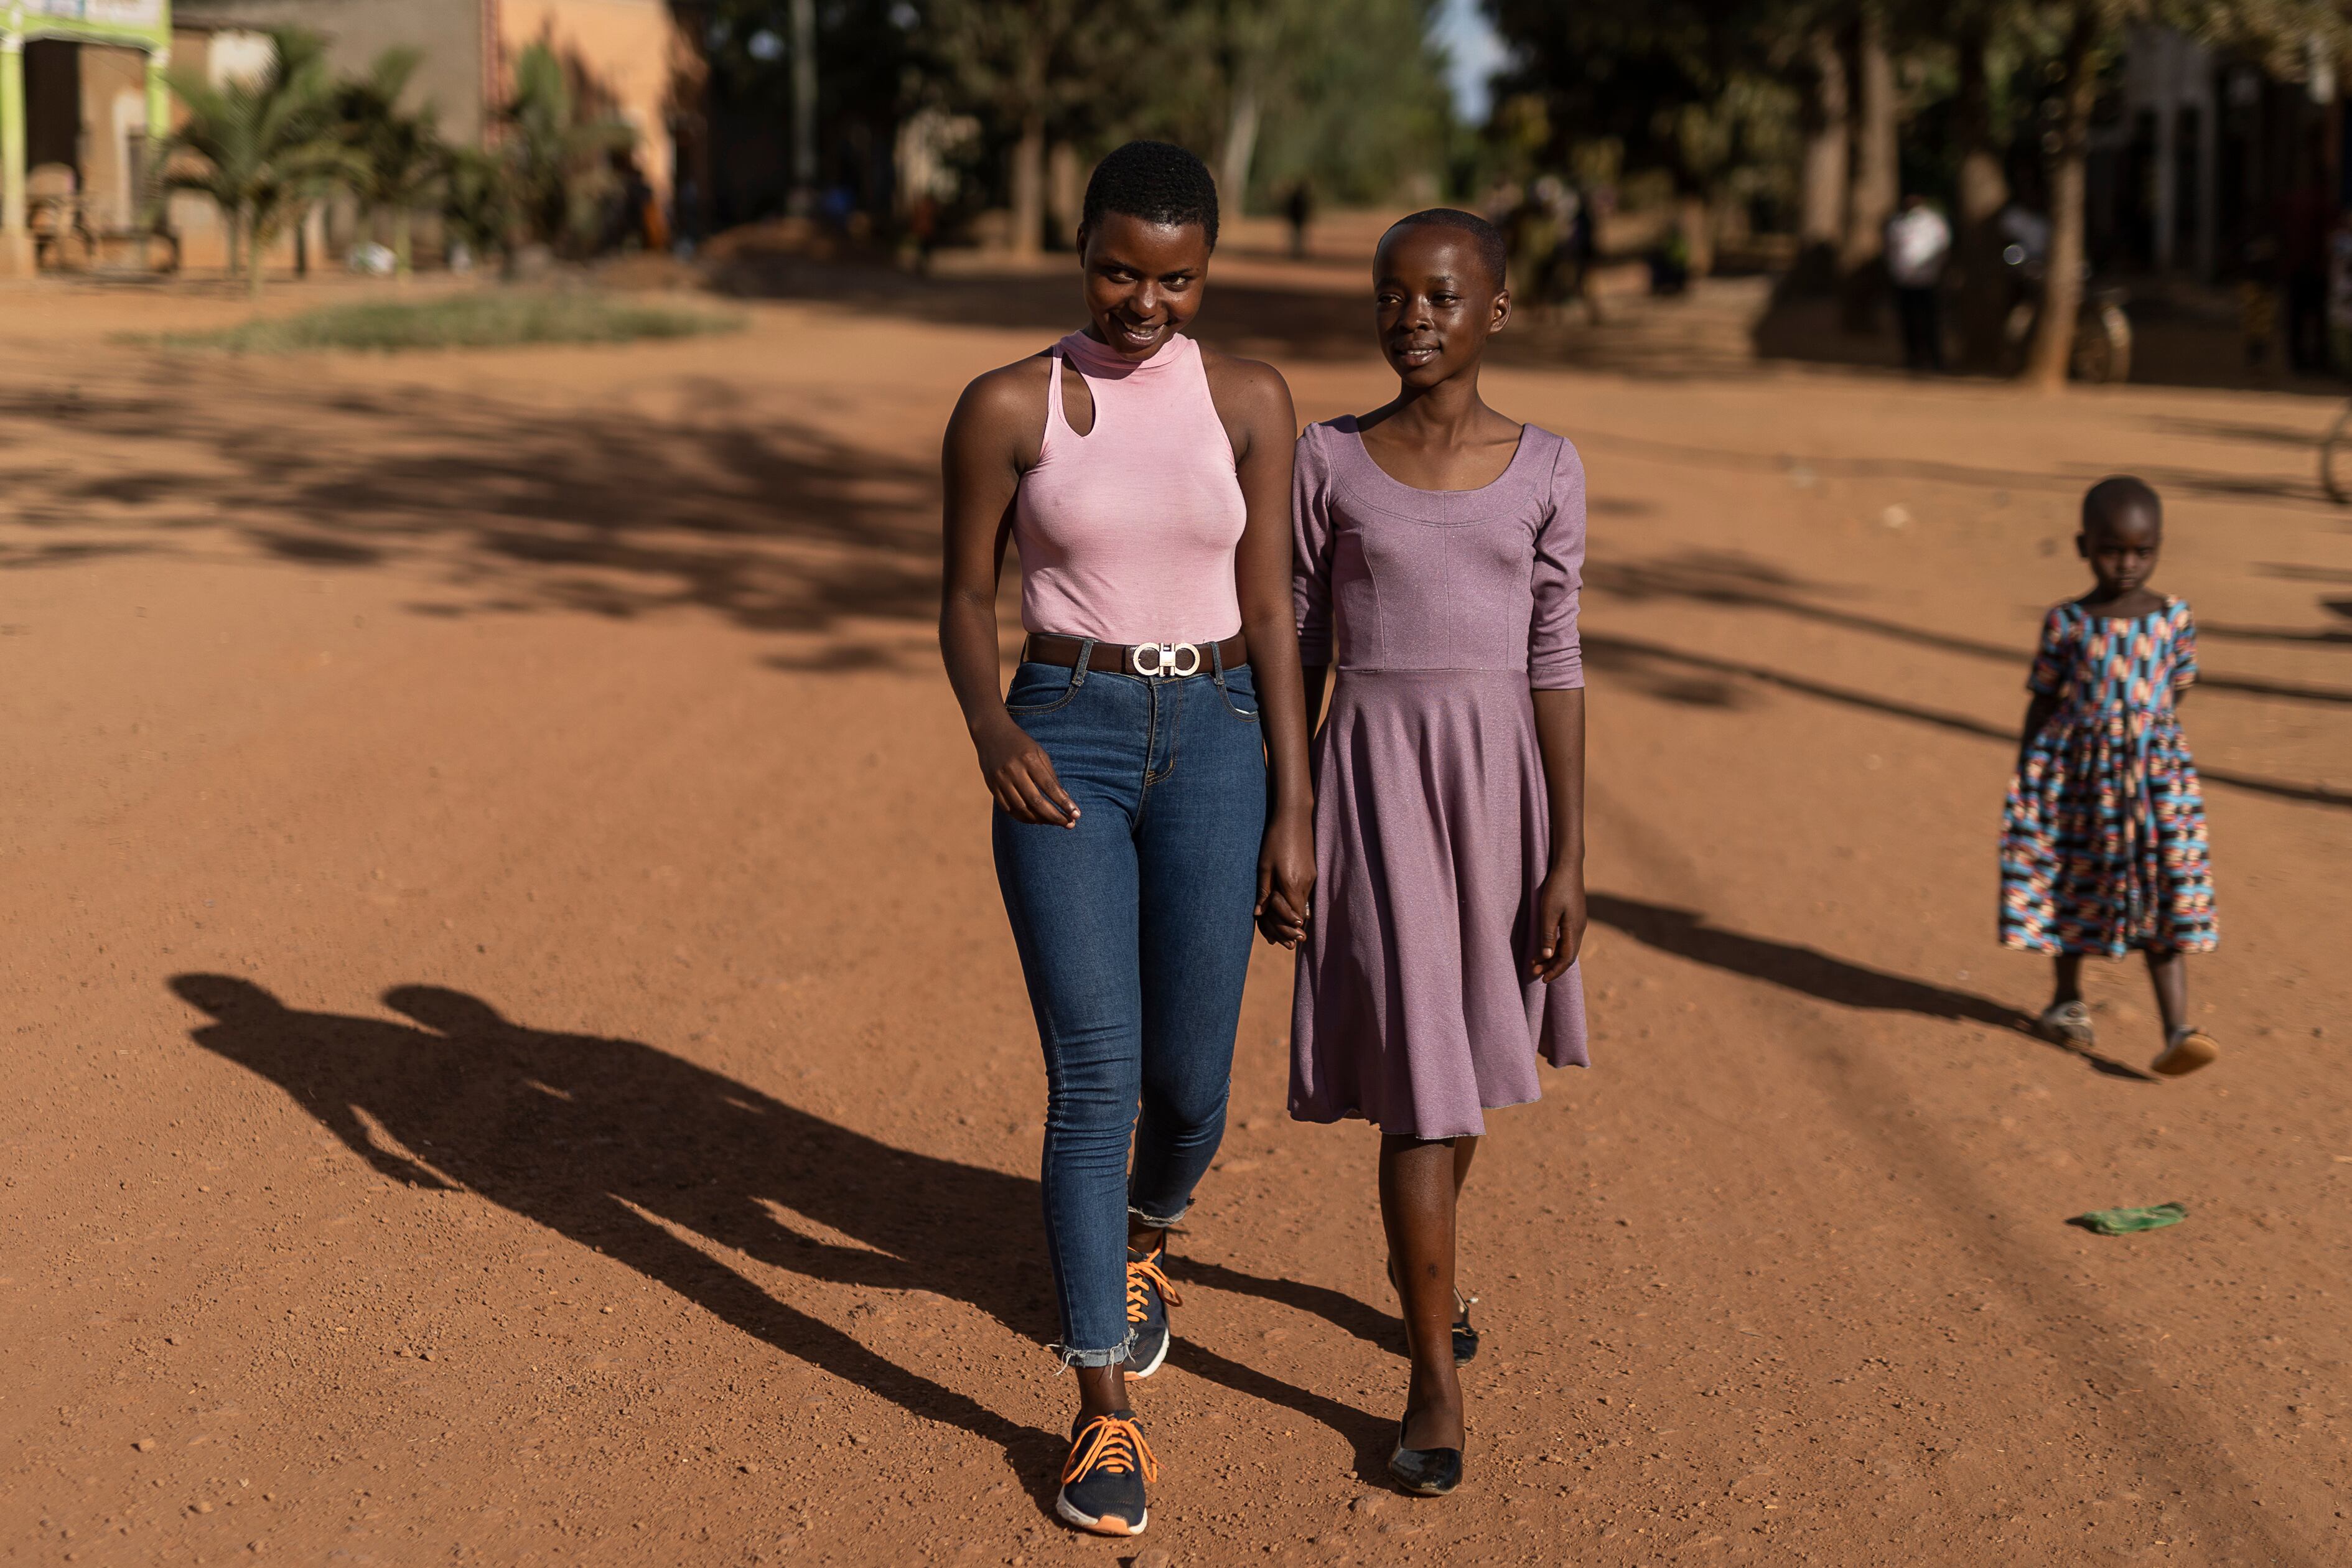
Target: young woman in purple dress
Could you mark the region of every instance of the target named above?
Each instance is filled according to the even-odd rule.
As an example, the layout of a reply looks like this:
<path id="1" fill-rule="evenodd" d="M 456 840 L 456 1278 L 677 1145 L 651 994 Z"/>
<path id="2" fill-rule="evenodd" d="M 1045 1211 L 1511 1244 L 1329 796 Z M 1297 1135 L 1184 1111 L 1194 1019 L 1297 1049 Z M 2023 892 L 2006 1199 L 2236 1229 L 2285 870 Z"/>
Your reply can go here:
<path id="1" fill-rule="evenodd" d="M 1377 332 L 1400 384 L 1396 398 L 1370 413 L 1309 427 L 1298 442 L 1294 487 L 1296 595 L 1307 712 L 1320 708 L 1328 668 L 1339 675 L 1316 746 L 1317 905 L 1297 962 L 1290 1113 L 1314 1122 L 1360 1117 L 1380 1125 L 1379 1187 L 1393 1280 L 1402 1297 L 1412 1371 L 1391 1471 L 1407 1491 L 1437 1496 L 1460 1483 L 1466 1418 L 1456 1369 L 1477 1347 L 1454 1282 L 1456 1208 L 1487 1110 L 1538 1099 L 1537 1057 L 1565 1066 L 1587 1063 L 1578 951 L 1586 927 L 1582 821 L 1584 708 L 1577 615 L 1585 531 L 1583 468 L 1567 440 L 1491 410 L 1478 393 L 1483 353 L 1510 316 L 1502 235 L 1474 215 L 1442 208 L 1405 217 L 1384 236 L 1375 258 Z"/>

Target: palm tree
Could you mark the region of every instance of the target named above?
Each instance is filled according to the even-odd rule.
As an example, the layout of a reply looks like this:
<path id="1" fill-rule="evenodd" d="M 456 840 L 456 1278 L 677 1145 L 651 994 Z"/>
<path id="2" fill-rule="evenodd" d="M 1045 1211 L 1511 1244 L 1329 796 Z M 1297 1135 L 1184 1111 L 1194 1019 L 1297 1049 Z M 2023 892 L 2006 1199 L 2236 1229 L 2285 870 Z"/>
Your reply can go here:
<path id="1" fill-rule="evenodd" d="M 464 243 L 476 257 L 510 253 L 517 219 L 507 166 L 495 153 L 463 146 L 446 148 L 441 212 L 445 230 L 452 241 Z"/>
<path id="2" fill-rule="evenodd" d="M 396 274 L 405 279 L 413 269 L 414 219 L 416 209 L 429 201 L 445 177 L 449 156 L 437 130 L 437 111 L 430 103 L 410 114 L 399 106 L 422 57 L 416 50 L 396 47 L 378 56 L 366 76 L 342 83 L 335 97 L 343 136 L 356 156 L 350 181 L 352 190 L 367 211 L 391 214 Z"/>
<path id="3" fill-rule="evenodd" d="M 349 178 L 356 162 L 336 130 L 333 89 L 319 37 L 300 28 L 280 28 L 271 34 L 275 47 L 272 64 L 257 77 L 215 86 L 194 72 L 174 71 L 169 84 L 188 109 L 187 121 L 168 145 L 165 183 L 170 188 L 199 191 L 212 199 L 220 211 L 227 237 L 230 271 L 235 274 L 242 244 L 250 294 L 260 298 L 266 253 L 289 219 L 299 216 L 335 182 Z M 202 159 L 202 168 L 173 167 L 171 154 L 184 153 Z"/>
<path id="4" fill-rule="evenodd" d="M 636 132 L 621 117 L 589 101 L 552 48 L 541 41 L 523 49 L 514 63 L 515 96 L 500 115 L 509 132 L 505 144 L 510 191 L 529 237 L 550 246 L 593 240 L 604 202 L 614 186 L 613 158 L 634 148 Z"/>

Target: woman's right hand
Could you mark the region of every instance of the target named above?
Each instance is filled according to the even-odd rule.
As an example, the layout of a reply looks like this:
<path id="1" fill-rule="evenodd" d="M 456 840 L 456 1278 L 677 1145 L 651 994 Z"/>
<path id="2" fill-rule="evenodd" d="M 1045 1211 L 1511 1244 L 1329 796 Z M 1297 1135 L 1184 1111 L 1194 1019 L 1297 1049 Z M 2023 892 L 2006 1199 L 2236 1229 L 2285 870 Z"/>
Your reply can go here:
<path id="1" fill-rule="evenodd" d="M 1074 828 L 1079 816 L 1079 808 L 1060 784 L 1045 751 L 1005 712 L 1001 715 L 974 738 L 980 766 L 997 805 L 1017 822 Z"/>

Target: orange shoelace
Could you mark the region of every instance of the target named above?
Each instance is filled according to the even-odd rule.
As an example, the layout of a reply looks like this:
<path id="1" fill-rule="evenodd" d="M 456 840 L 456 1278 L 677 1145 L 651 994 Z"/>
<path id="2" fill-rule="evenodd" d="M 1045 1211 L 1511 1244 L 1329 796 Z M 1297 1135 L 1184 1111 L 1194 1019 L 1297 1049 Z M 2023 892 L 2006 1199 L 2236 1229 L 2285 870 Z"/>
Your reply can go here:
<path id="1" fill-rule="evenodd" d="M 1136 1423 L 1114 1416 L 1101 1416 L 1087 1425 L 1062 1475 L 1062 1484 L 1069 1485 L 1098 1468 L 1115 1475 L 1139 1469 L 1147 1484 L 1157 1484 L 1157 1462 Z"/>
<path id="2" fill-rule="evenodd" d="M 1166 1255 L 1162 1252 L 1139 1262 L 1131 1260 L 1127 1266 L 1127 1316 L 1129 1322 L 1139 1322 L 1144 1320 L 1148 1305 L 1147 1286 L 1156 1284 L 1164 1301 L 1171 1305 L 1181 1305 L 1181 1300 L 1160 1268 L 1159 1260 Z"/>

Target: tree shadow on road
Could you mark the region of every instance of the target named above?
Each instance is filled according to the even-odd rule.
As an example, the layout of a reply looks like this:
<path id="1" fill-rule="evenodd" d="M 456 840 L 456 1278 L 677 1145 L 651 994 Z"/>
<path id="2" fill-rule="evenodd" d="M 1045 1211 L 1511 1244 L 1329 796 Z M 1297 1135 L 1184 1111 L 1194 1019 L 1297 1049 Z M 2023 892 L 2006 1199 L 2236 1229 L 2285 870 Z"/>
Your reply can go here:
<path id="1" fill-rule="evenodd" d="M 975 1307 L 1022 1337 L 1041 1342 L 1055 1338 L 1055 1316 L 1042 1247 L 1007 1247 L 1005 1237 L 1039 1225 L 1040 1195 L 1034 1180 L 889 1146 L 639 1041 L 538 1031 L 508 1021 L 485 1002 L 456 990 L 412 984 L 385 993 L 385 1005 L 413 1022 L 294 1010 L 243 978 L 194 973 L 173 978 L 173 990 L 212 1019 L 191 1032 L 197 1044 L 279 1086 L 383 1176 L 414 1186 L 469 1192 L 631 1268 L 740 1330 L 927 1420 L 950 1424 L 997 1445 L 1048 1512 L 1066 1436 L 1027 1426 L 895 1361 L 835 1326 L 790 1305 L 715 1254 L 723 1248 L 814 1281 L 949 1296 Z M 1363 1474 L 1381 1474 L 1385 1426 L 1370 1415 L 1192 1345 L 1179 1345 L 1175 1363 L 1196 1375 L 1330 1426 L 1353 1445 Z"/>
<path id="2" fill-rule="evenodd" d="M 1660 951 L 1838 1005 L 1868 1010 L 1906 1012 L 1931 1019 L 1972 1021 L 2036 1038 L 2032 1019 L 2020 1009 L 1993 1000 L 1834 958 L 1814 949 L 1724 929 L 1691 911 L 1597 891 L 1589 897 L 1590 917 Z M 2153 1082 L 2137 1069 L 2097 1055 L 2070 1051 L 2103 1075 Z"/>
<path id="3" fill-rule="evenodd" d="M 814 634 L 864 647 L 877 626 L 928 626 L 937 609 L 936 475 L 931 464 L 848 443 L 809 424 L 744 407 L 740 389 L 717 378 L 680 378 L 667 412 L 539 405 L 459 387 L 311 386 L 273 369 L 233 375 L 207 360 L 159 364 L 149 385 L 129 384 L 67 399 L 42 386 L 0 395 L 0 443 L 104 450 L 105 464 L 63 463 L 15 477 L 10 498 L 27 542 L 0 546 L 0 569 L 60 564 L 104 552 L 217 553 L 224 529 L 260 558 L 341 572 L 396 568 L 419 581 L 417 612 L 450 616 L 563 609 L 625 619 L 697 608 L 756 632 Z"/>

